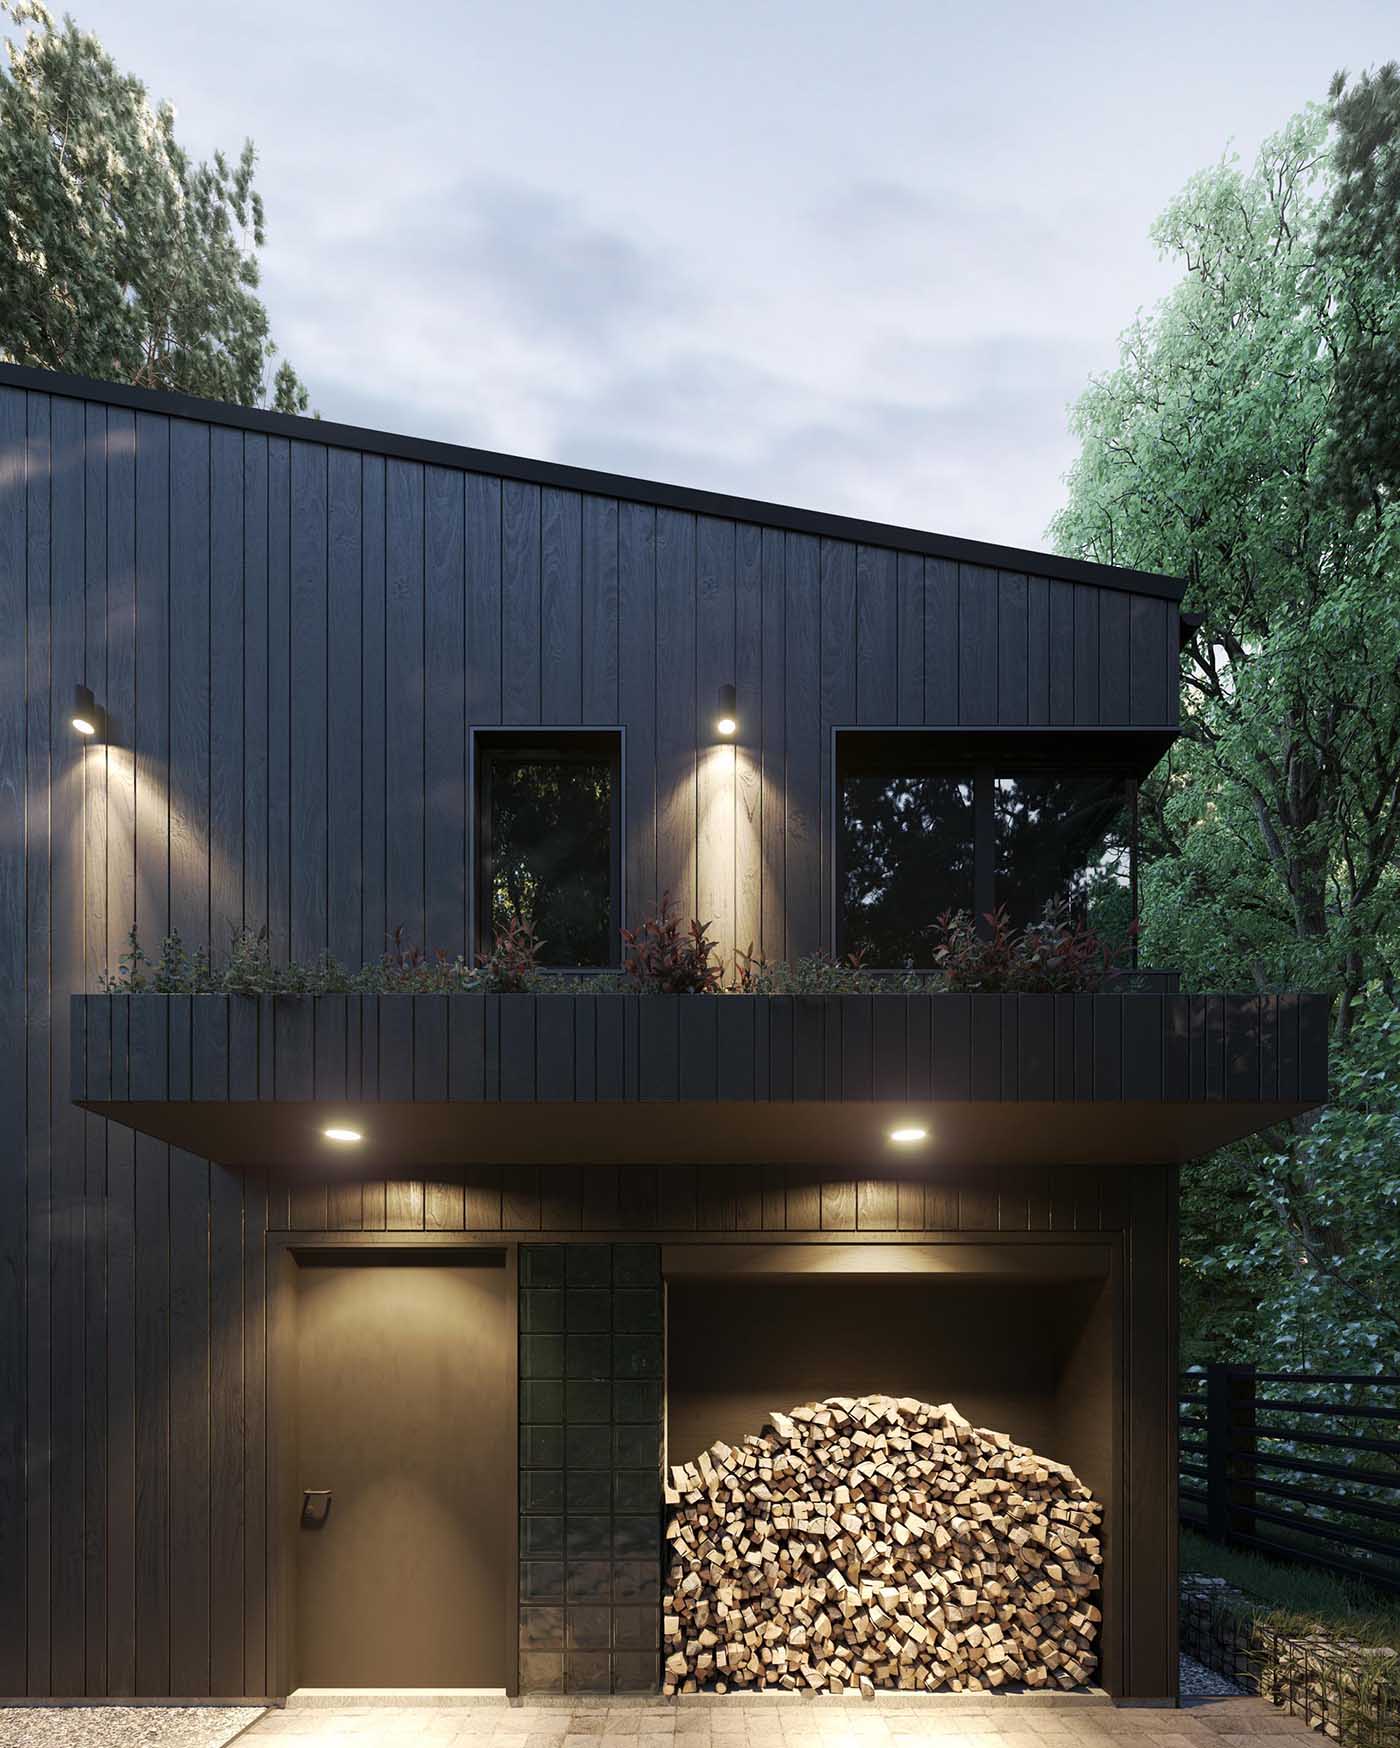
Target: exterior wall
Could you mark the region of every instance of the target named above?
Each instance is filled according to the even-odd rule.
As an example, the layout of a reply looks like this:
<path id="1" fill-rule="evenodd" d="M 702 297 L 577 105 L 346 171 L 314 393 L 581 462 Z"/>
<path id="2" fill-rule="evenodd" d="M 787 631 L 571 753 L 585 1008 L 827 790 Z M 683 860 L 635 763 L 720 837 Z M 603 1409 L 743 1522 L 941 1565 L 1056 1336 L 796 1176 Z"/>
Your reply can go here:
<path id="1" fill-rule="evenodd" d="M 1130 1339 L 1136 1471 L 1150 1476 L 1170 1448 L 1170 1173 L 1055 1173 L 1021 1183 L 835 1177 L 798 1171 L 480 1170 L 441 1182 L 290 1182 L 211 1165 L 72 1106 L 66 1000 L 114 962 L 133 918 L 150 944 L 175 927 L 191 945 L 266 926 L 278 954 L 374 957 L 394 927 L 451 953 L 467 950 L 467 727 L 506 724 L 621 724 L 627 732 L 627 902 L 634 911 L 664 887 L 714 921 L 720 941 L 790 956 L 822 944 L 830 911 L 831 728 L 844 724 L 1162 725 L 1175 719 L 1176 604 L 1164 598 L 384 455 L 238 427 L 18 388 L 0 380 L 0 1204 L 0 1693 L 253 1695 L 268 1691 L 267 1234 L 290 1228 L 639 1235 L 694 1230 L 925 1231 L 1132 1221 L 1135 1276 L 1153 1310 Z M 1170 1495 L 1165 1474 L 1134 1525 L 1132 1692 L 1168 1692 Z M 73 683 L 86 678 L 114 722 L 108 745 L 84 747 L 67 726 Z M 720 682 L 739 686 L 740 744 L 713 746 L 707 716 Z"/>

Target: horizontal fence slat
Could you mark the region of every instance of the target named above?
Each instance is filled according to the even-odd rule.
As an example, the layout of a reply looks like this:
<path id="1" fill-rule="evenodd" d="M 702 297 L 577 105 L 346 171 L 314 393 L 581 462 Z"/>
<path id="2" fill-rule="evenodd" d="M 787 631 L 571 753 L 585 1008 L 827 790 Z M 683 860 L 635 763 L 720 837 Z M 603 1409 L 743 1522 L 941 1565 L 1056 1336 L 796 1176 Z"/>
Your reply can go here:
<path id="1" fill-rule="evenodd" d="M 1400 1573 L 1393 1577 L 1366 1561 L 1352 1561 L 1299 1549 L 1279 1540 L 1254 1535 L 1236 1534 L 1230 1539 L 1233 1544 L 1277 1559 L 1281 1556 L 1347 1577 L 1363 1579 L 1375 1587 L 1400 1594 Z"/>
<path id="2" fill-rule="evenodd" d="M 1253 1477 L 1248 1484 L 1254 1493 L 1298 1500 L 1303 1503 L 1315 1505 L 1344 1516 L 1363 1516 L 1375 1521 L 1400 1525 L 1400 1509 L 1343 1495 L 1322 1493 L 1288 1483 Z M 1400 1541 L 1395 1546 L 1396 1557 L 1400 1559 Z"/>
<path id="3" fill-rule="evenodd" d="M 1247 1365 L 1215 1364 L 1178 1378 L 1178 1514 L 1182 1522 L 1221 1544 L 1252 1550 L 1400 1591 L 1400 1532 L 1400 1495 L 1400 1466 L 1392 1473 L 1345 1459 L 1373 1453 L 1386 1458 L 1400 1457 L 1400 1440 L 1372 1436 L 1400 1420 L 1400 1405 L 1375 1400 L 1375 1392 L 1394 1388 L 1394 1380 L 1343 1374 L 1260 1374 Z M 1343 1382 L 1367 1398 L 1356 1402 L 1336 1401 L 1335 1386 Z M 1265 1396 L 1260 1385 L 1291 1385 L 1287 1396 Z"/>
<path id="4" fill-rule="evenodd" d="M 1309 1428 L 1277 1428 L 1256 1423 L 1238 1428 L 1232 1442 L 1238 1445 L 1246 1434 L 1250 1443 L 1261 1438 L 1288 1443 L 1359 1449 L 1377 1453 L 1400 1456 L 1400 1441 L 1380 1439 L 1359 1435 L 1328 1433 Z"/>
<path id="5" fill-rule="evenodd" d="M 1347 1480 L 1359 1485 L 1400 1490 L 1400 1471 L 1388 1474 L 1381 1471 L 1358 1469 L 1348 1465 L 1278 1453 L 1243 1453 L 1235 1461 L 1258 1467 L 1279 1468 L 1294 1472 L 1319 1475 Z"/>
<path id="6" fill-rule="evenodd" d="M 1294 1400 L 1271 1399 L 1256 1396 L 1254 1400 L 1255 1410 L 1272 1410 L 1314 1414 L 1325 1414 L 1340 1419 L 1355 1418 L 1385 1419 L 1400 1422 L 1400 1408 L 1381 1405 L 1341 1404 L 1334 1402 L 1305 1402 Z"/>
<path id="7" fill-rule="evenodd" d="M 1293 1382 L 1316 1384 L 1348 1383 L 1376 1387 L 1400 1388 L 1400 1375 L 1387 1375 L 1326 1373 L 1262 1372 L 1254 1373 L 1256 1383 Z M 1189 1374 L 1189 1376 L 1203 1378 L 1204 1374 Z"/>
<path id="8" fill-rule="evenodd" d="M 1360 1548 L 1384 1558 L 1400 1562 L 1400 1545 L 1370 1537 L 1342 1526 L 1323 1523 L 1291 1513 L 1256 1505 L 1249 1508 L 1249 1516 L 1287 1529 L 1291 1532 L 1341 1544 L 1345 1547 Z M 1400 1582 L 1400 1567 L 1394 1576 Z"/>

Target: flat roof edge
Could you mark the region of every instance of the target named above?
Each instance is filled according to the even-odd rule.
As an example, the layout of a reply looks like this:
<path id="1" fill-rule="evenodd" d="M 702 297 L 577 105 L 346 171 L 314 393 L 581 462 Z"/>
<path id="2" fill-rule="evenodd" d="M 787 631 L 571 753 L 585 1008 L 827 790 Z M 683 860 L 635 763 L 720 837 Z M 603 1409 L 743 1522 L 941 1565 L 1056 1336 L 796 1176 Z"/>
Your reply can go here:
<path id="1" fill-rule="evenodd" d="M 329 421 L 241 406 L 170 391 L 151 389 L 0 362 L 0 385 L 260 433 L 507 478 L 817 536 L 835 538 L 969 564 L 1180 601 L 1185 591 L 1184 579 L 837 514 L 784 505 L 557 463 L 500 454 L 438 440 L 411 437 Z"/>

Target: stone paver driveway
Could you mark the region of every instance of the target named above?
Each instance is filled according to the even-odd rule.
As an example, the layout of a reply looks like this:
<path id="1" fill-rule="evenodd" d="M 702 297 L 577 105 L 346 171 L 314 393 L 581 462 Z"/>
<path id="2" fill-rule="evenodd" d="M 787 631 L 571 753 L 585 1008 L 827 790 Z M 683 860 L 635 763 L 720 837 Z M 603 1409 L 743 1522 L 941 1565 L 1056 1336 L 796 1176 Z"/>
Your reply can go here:
<path id="1" fill-rule="evenodd" d="M 1253 1698 L 1194 1700 L 1178 1710 L 972 1702 L 955 1699 L 923 1704 L 805 1700 L 746 1703 L 729 1699 L 675 1705 L 577 1700 L 565 1703 L 474 1706 L 299 1708 L 268 1712 L 238 1743 L 263 1748 L 279 1737 L 292 1748 L 368 1748 L 369 1744 L 425 1743 L 462 1748 L 779 1748 L 914 1748 L 935 1742 L 943 1748 L 1285 1748 L 1314 1735 L 1304 1724 Z"/>

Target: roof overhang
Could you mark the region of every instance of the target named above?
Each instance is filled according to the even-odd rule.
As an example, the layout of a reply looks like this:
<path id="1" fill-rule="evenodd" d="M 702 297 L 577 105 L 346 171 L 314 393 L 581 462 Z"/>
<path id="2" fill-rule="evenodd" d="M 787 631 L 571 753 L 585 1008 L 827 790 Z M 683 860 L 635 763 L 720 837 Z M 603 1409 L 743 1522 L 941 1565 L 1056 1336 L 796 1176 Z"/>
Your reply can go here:
<path id="1" fill-rule="evenodd" d="M 1080 996 L 863 995 L 705 998 L 625 995 L 241 997 L 74 997 L 73 1096 L 84 1108 L 205 1158 L 238 1165 L 361 1167 L 377 1173 L 476 1163 L 816 1164 L 873 1169 L 918 1164 L 1175 1163 L 1308 1111 L 1327 1096 L 1327 1000 L 1314 996 L 1221 997 L 1136 991 Z M 328 1142 L 321 1131 L 340 1121 L 361 1130 L 363 1140 L 348 1150 Z M 923 1125 L 928 1140 L 904 1149 L 888 1140 L 894 1126 Z"/>
<path id="2" fill-rule="evenodd" d="M 901 1101 L 834 1105 L 804 1101 L 782 1104 L 650 1103 L 487 1105 L 405 1102 L 347 1106 L 347 1102 L 82 1101 L 85 1109 L 196 1155 L 229 1164 L 286 1168 L 331 1163 L 361 1167 L 376 1177 L 419 1168 L 480 1164 L 802 1164 L 890 1169 L 927 1165 L 1164 1164 L 1186 1161 L 1309 1109 L 1299 1101 L 1229 1105 L 1203 1102 L 1060 1105 L 1048 1103 Z M 325 1126 L 346 1122 L 348 1108 L 365 1137 L 351 1154 L 323 1137 Z M 928 1142 L 905 1148 L 889 1142 L 889 1130 L 915 1121 L 928 1127 Z"/>

